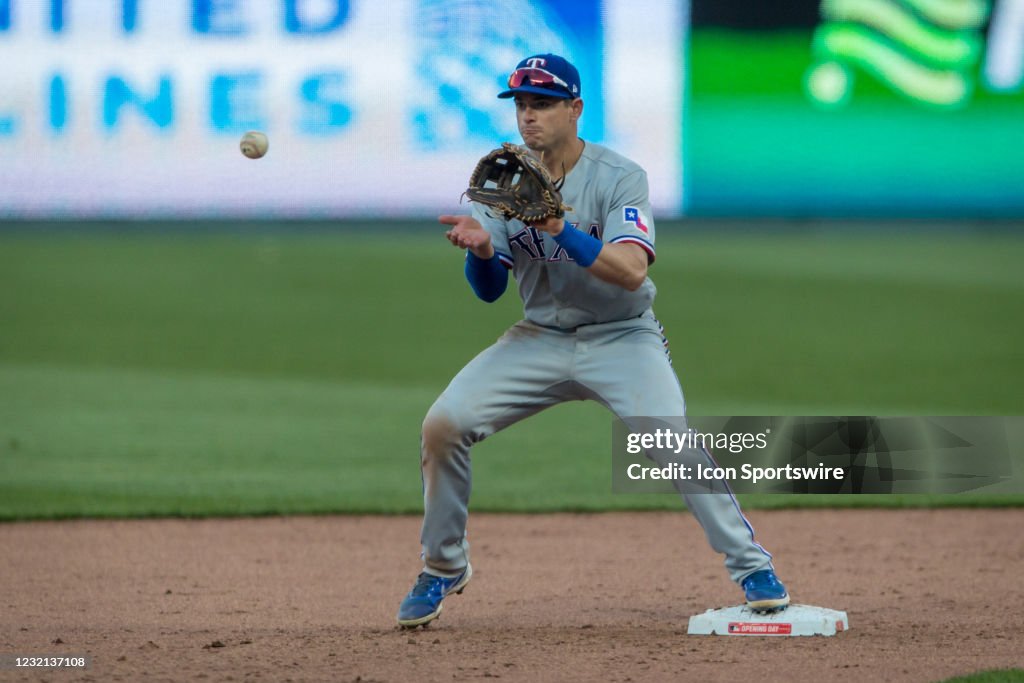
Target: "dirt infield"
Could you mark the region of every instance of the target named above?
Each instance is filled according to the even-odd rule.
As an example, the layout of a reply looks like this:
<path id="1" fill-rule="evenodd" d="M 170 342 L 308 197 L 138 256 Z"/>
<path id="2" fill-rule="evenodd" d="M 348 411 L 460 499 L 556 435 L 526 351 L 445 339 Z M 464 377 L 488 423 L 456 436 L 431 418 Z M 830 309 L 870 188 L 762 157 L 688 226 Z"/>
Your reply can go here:
<path id="1" fill-rule="evenodd" d="M 852 630 L 833 638 L 739 638 L 686 636 L 687 618 L 708 608 L 739 603 L 740 596 L 689 514 L 675 513 L 532 516 L 474 515 L 471 520 L 475 575 L 465 594 L 447 599 L 443 617 L 427 630 L 401 631 L 393 623 L 397 605 L 418 571 L 418 518 L 351 517 L 24 523 L 0 525 L 0 573 L 3 583 L 0 655 L 75 654 L 93 657 L 86 670 L 3 670 L 0 680 L 431 681 L 497 678 L 514 681 L 780 680 L 797 681 L 929 681 L 988 668 L 1020 666 L 1024 649 L 1023 510 L 859 511 L 751 512 L 759 540 L 771 550 L 796 602 L 847 610 Z"/>

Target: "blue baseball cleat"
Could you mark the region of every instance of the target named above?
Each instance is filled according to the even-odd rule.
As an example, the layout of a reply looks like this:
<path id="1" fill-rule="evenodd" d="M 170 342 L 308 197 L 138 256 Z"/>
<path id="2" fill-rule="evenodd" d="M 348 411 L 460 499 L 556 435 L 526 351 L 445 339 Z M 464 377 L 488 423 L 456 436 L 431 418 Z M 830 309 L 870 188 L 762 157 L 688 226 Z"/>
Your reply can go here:
<path id="1" fill-rule="evenodd" d="M 747 604 L 752 610 L 762 612 L 770 612 L 785 609 L 790 600 L 787 590 L 771 569 L 767 569 L 754 572 L 745 578 L 741 584 L 745 594 Z"/>
<path id="2" fill-rule="evenodd" d="M 398 622 L 402 627 L 411 628 L 427 624 L 440 615 L 445 597 L 451 593 L 461 594 L 472 577 L 472 567 L 468 563 L 463 573 L 458 576 L 449 578 L 435 576 L 424 572 L 420 573 L 414 586 L 401 603 L 397 617 Z"/>

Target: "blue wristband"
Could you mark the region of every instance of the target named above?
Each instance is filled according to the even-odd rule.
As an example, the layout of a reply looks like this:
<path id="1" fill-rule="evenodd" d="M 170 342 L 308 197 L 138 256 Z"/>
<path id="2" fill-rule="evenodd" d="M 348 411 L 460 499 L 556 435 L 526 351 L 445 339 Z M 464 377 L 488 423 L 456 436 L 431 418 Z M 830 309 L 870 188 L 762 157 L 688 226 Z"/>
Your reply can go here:
<path id="1" fill-rule="evenodd" d="M 603 247 L 602 241 L 573 227 L 570 223 L 566 221 L 562 231 L 553 238 L 565 252 L 580 266 L 586 268 L 594 263 Z"/>
<path id="2" fill-rule="evenodd" d="M 508 272 L 496 254 L 489 259 L 482 259 L 474 255 L 471 251 L 467 250 L 465 266 L 465 275 L 477 297 L 486 302 L 490 303 L 496 301 L 504 292 L 507 286 L 508 278 Z"/>

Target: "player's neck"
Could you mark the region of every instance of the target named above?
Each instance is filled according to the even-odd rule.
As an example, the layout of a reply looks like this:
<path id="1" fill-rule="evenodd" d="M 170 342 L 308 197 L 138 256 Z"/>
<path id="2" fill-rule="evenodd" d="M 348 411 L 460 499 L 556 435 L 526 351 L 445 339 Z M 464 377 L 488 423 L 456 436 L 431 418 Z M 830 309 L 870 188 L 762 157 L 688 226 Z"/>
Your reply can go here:
<path id="1" fill-rule="evenodd" d="M 579 161 L 585 146 L 585 141 L 575 136 L 563 146 L 545 151 L 542 156 L 543 161 L 554 179 L 560 179 L 569 173 Z"/>

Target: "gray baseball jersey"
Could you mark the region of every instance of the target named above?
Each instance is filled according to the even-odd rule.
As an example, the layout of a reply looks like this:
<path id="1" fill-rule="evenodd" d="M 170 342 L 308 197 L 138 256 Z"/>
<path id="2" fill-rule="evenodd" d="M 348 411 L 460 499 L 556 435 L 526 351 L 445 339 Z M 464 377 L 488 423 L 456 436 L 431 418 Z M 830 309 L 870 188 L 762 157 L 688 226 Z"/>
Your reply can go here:
<path id="1" fill-rule="evenodd" d="M 597 400 L 618 417 L 685 415 L 685 400 L 667 353 L 667 342 L 651 309 L 656 290 L 649 278 L 634 292 L 603 281 L 573 262 L 550 236 L 517 222 L 491 217 L 475 205 L 474 214 L 490 233 L 499 259 L 514 272 L 524 304 L 525 320 L 516 323 L 494 344 L 467 363 L 433 404 L 423 423 L 421 448 L 424 512 L 421 540 L 425 571 L 441 576 L 459 575 L 470 560 L 466 532 L 471 481 L 470 450 L 473 444 L 552 405 L 571 400 Z M 607 243 L 634 243 L 643 248 L 653 263 L 655 238 L 645 173 L 638 165 L 599 145 L 587 143 L 580 159 L 567 176 L 562 191 L 564 202 L 573 208 L 566 219 Z M 692 494 L 680 488 L 686 503 L 703 528 L 712 548 L 725 555 L 726 568 L 737 583 L 756 570 L 771 567 L 771 556 L 754 540 L 753 531 L 731 494 Z M 710 458 L 706 451 L 687 454 L 689 458 Z"/>
<path id="2" fill-rule="evenodd" d="M 485 207 L 474 203 L 473 215 L 491 234 L 493 245 L 501 261 L 511 268 L 523 300 L 525 318 L 542 326 L 561 328 L 635 318 L 651 307 L 657 290 L 649 277 L 637 291 L 630 292 L 617 285 L 602 281 L 576 265 L 550 235 L 515 220 L 507 221 L 489 215 Z M 646 173 L 639 165 L 600 145 L 586 143 L 581 157 L 566 177 L 562 190 L 564 202 L 573 208 L 565 217 L 575 227 L 607 243 L 634 243 L 647 250 L 649 262 L 655 259 L 655 230 L 649 205 Z"/>

